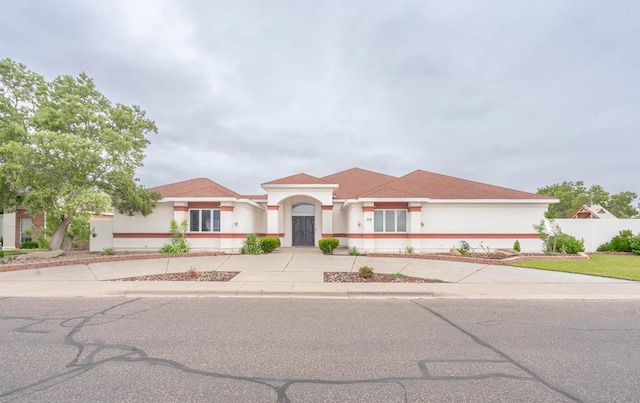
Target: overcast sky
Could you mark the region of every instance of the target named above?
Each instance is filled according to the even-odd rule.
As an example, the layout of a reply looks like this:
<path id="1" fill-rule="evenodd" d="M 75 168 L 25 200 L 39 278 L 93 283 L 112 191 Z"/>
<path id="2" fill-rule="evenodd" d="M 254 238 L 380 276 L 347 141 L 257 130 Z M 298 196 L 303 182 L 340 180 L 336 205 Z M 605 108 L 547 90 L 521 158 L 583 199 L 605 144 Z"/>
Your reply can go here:
<path id="1" fill-rule="evenodd" d="M 208 177 L 240 193 L 261 193 L 260 183 L 301 172 L 322 176 L 355 166 L 398 176 L 420 169 L 528 191 L 567 180 L 599 184 L 612 193 L 628 189 L 640 194 L 640 3 L 636 0 L 605 1 L 577 0 L 520 1 L 460 0 L 409 1 L 342 0 L 222 1 L 198 0 L 46 1 L 4 1 L 0 15 L 3 37 L 0 43 L 0 58 L 13 58 L 49 79 L 59 75 L 86 72 L 113 102 L 140 105 L 156 123 L 160 132 L 151 136 L 144 168 L 138 173 L 143 183 L 149 187 L 197 177 Z"/>

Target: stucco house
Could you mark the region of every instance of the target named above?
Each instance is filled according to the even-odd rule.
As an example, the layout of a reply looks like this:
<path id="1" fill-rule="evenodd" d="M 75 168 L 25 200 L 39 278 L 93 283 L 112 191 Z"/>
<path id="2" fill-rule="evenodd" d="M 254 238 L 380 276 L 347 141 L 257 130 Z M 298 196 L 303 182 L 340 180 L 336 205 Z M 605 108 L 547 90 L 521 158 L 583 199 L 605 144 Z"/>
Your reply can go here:
<path id="1" fill-rule="evenodd" d="M 447 250 L 465 240 L 473 247 L 510 248 L 517 238 L 524 250 L 541 250 L 541 243 L 532 226 L 541 220 L 549 204 L 558 201 L 545 196 L 476 182 L 420 170 L 398 177 L 357 168 L 353 168 L 323 177 L 317 177 L 302 173 L 263 183 L 262 187 L 266 193 L 261 195 L 241 195 L 209 179 L 199 178 L 156 187 L 163 196 L 150 216 L 115 214 L 113 220 L 93 221 L 91 225 L 98 236 L 91 241 L 91 249 L 97 251 L 109 246 L 119 250 L 156 250 L 169 241 L 168 229 L 171 219 L 188 221 L 187 236 L 193 250 L 238 251 L 248 233 L 279 237 L 283 246 L 317 246 L 318 239 L 336 236 L 342 246 L 354 246 L 363 251 L 403 251 L 409 246 L 420 252 Z"/>

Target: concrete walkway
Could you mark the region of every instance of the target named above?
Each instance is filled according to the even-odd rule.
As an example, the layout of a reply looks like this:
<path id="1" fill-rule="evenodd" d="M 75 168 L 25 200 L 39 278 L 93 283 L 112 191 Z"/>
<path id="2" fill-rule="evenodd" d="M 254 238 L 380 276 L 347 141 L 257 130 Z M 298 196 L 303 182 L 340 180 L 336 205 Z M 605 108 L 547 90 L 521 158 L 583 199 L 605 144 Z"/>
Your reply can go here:
<path id="1" fill-rule="evenodd" d="M 254 256 L 242 255 L 229 255 L 198 257 L 180 257 L 98 263 L 16 271 L 0 273 L 0 297 L 34 296 L 43 297 L 134 296 L 236 296 L 259 297 L 323 297 L 356 298 L 377 297 L 412 298 L 545 299 L 640 299 L 640 282 L 628 281 L 516 267 L 406 258 L 377 258 L 362 256 L 335 255 L 331 256 L 322 255 L 317 249 L 283 249 L 267 255 Z M 323 283 L 323 271 L 356 271 L 365 264 L 379 273 L 401 273 L 408 276 L 443 280 L 448 283 Z M 191 268 L 201 271 L 240 271 L 230 282 L 179 282 L 105 281 L 119 278 L 166 273 L 185 272 Z"/>

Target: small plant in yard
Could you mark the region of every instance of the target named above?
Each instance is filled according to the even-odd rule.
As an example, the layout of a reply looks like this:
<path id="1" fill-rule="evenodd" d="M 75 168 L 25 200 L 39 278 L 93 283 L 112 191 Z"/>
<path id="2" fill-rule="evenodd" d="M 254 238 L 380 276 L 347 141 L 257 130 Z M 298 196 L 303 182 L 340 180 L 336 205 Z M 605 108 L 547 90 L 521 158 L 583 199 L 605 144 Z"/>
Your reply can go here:
<path id="1" fill-rule="evenodd" d="M 161 253 L 185 253 L 189 251 L 190 247 L 185 235 L 188 227 L 188 223 L 186 218 L 179 223 L 175 220 L 171 220 L 170 225 L 170 231 L 172 239 L 169 244 L 165 244 L 160 250 Z"/>
<path id="2" fill-rule="evenodd" d="M 196 268 L 192 266 L 191 265 L 189 269 L 186 273 L 186 277 L 193 280 L 197 279 L 200 275 Z"/>
<path id="3" fill-rule="evenodd" d="M 405 248 L 405 252 L 408 254 L 413 254 L 415 252 L 415 248 L 412 246 L 408 246 Z"/>
<path id="4" fill-rule="evenodd" d="M 365 278 L 371 278 L 374 273 L 374 272 L 373 268 L 366 266 L 361 266 L 358 272 L 360 277 Z"/>
<path id="5" fill-rule="evenodd" d="M 264 238 L 260 238 L 259 242 L 260 246 L 264 253 L 270 253 L 276 249 L 281 246 L 280 239 L 277 237 L 262 237 Z"/>
<path id="6" fill-rule="evenodd" d="M 579 240 L 573 236 L 562 232 L 560 226 L 552 220 L 549 221 L 549 228 L 548 230 L 544 219 L 539 224 L 533 226 L 543 243 L 544 249 L 546 253 L 565 253 L 574 254 L 584 251 L 584 240 Z"/>
<path id="7" fill-rule="evenodd" d="M 115 249 L 112 247 L 107 247 L 103 249 L 103 253 L 106 255 L 114 255 L 115 253 Z"/>
<path id="8" fill-rule="evenodd" d="M 349 248 L 349 255 L 355 256 L 359 256 L 362 255 L 362 254 L 359 249 L 355 246 L 351 246 L 353 247 Z"/>
<path id="9" fill-rule="evenodd" d="M 240 251 L 242 255 L 243 254 L 255 255 L 259 255 L 264 253 L 259 240 L 256 234 L 248 234 Z"/>
<path id="10" fill-rule="evenodd" d="M 519 241 L 520 240 L 516 240 L 514 243 L 513 248 L 513 250 L 518 251 L 516 252 L 521 252 L 521 247 Z"/>
<path id="11" fill-rule="evenodd" d="M 394 272 L 393 277 L 400 278 L 404 278 L 405 276 L 405 275 L 399 272 L 397 273 L 395 273 Z"/>
<path id="12" fill-rule="evenodd" d="M 339 245 L 339 240 L 336 238 L 323 238 L 318 241 L 318 245 L 321 251 L 325 254 L 333 254 L 333 250 Z"/>

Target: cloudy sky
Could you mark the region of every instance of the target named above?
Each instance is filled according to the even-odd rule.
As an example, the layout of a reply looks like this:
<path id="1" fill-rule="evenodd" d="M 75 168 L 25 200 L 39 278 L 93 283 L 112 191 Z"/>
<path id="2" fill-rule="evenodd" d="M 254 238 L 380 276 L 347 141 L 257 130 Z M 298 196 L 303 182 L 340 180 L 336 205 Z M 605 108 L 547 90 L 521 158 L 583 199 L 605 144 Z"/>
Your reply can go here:
<path id="1" fill-rule="evenodd" d="M 403 0 L 387 1 L 365 0 L 237 0 L 21 1 L 4 2 L 0 18 L 4 38 L 0 41 L 0 58 L 9 57 L 50 79 L 58 75 L 86 72 L 113 102 L 140 105 L 157 124 L 140 177 L 145 186 L 153 186 L 196 177 L 208 177 L 241 193 L 260 193 L 259 183 L 301 172 L 321 176 L 356 166 L 398 176 L 421 169 L 533 192 L 540 187 L 567 180 L 603 185 L 610 193 L 629 190 L 640 193 L 640 5 L 639 1 L 545 0 L 532 2 L 500 0 Z"/>

